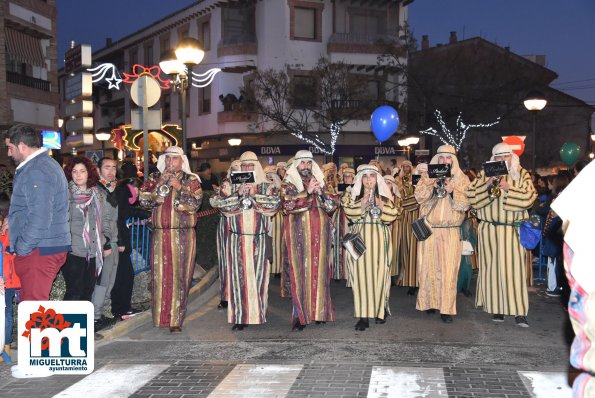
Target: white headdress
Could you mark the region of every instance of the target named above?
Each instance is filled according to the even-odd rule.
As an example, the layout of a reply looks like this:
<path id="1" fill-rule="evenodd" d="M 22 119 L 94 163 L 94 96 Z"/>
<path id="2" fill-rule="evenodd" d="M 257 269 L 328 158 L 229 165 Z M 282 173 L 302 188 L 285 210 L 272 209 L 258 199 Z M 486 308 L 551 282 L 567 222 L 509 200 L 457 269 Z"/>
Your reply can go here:
<path id="1" fill-rule="evenodd" d="M 507 143 L 501 142 L 494 146 L 492 150 L 492 155 L 491 160 L 494 161 L 496 156 L 502 156 L 511 155 L 511 163 L 509 166 L 509 174 L 513 180 L 518 181 L 520 178 L 520 172 L 521 166 L 519 157 L 513 152 L 511 147 Z"/>
<path id="2" fill-rule="evenodd" d="M 392 201 L 393 197 L 391 190 L 388 186 L 386 182 L 379 172 L 377 167 L 372 165 L 362 165 L 358 166 L 357 170 L 357 174 L 355 178 L 354 184 L 351 191 L 351 197 L 353 201 L 361 194 L 362 186 L 362 180 L 363 174 L 368 173 L 374 173 L 376 177 L 378 191 L 380 196 L 384 197 Z"/>
<path id="3" fill-rule="evenodd" d="M 420 175 L 424 172 L 428 173 L 428 164 L 426 163 L 420 163 L 415 167 L 414 174 L 419 175 Z"/>
<path id="4" fill-rule="evenodd" d="M 230 180 L 232 171 L 233 172 L 240 171 L 241 169 L 241 161 L 238 159 L 237 159 L 233 161 L 228 169 L 227 174 L 227 179 Z"/>
<path id="5" fill-rule="evenodd" d="M 190 168 L 188 159 L 181 148 L 177 146 L 170 146 L 166 151 L 159 156 L 157 163 L 157 169 L 162 173 L 164 172 L 166 167 L 165 162 L 166 156 L 182 156 L 182 171 L 187 174 L 194 176 L 200 181 L 201 181 L 200 177 L 192 172 Z"/>
<path id="6" fill-rule="evenodd" d="M 458 161 L 456 151 L 454 147 L 450 145 L 443 145 L 438 148 L 437 152 L 434 156 L 430 162 L 430 164 L 438 164 L 439 156 L 450 156 L 452 160 L 451 169 L 451 175 L 453 176 L 461 172 Z"/>
<path id="7" fill-rule="evenodd" d="M 301 175 L 299 173 L 297 168 L 299 164 L 303 161 L 312 161 L 312 173 L 313 177 L 317 180 L 321 187 L 325 186 L 324 180 L 324 176 L 318 164 L 314 161 L 313 156 L 311 152 L 306 150 L 301 150 L 296 153 L 291 164 L 287 169 L 286 175 L 284 180 L 289 183 L 293 184 L 297 188 L 298 192 L 302 192 L 304 188 Z"/>
<path id="8" fill-rule="evenodd" d="M 402 162 L 401 161 L 400 167 L 399 176 L 402 177 L 405 175 L 404 170 L 404 166 L 409 166 L 411 169 L 411 174 L 413 174 L 413 167 L 412 162 L 406 160 Z"/>
<path id="9" fill-rule="evenodd" d="M 267 182 L 265 174 L 263 169 L 255 153 L 250 151 L 246 151 L 240 156 L 240 160 L 241 164 L 251 164 L 254 166 L 255 180 L 256 184 L 266 183 Z"/>
<path id="10" fill-rule="evenodd" d="M 395 178 L 391 175 L 386 175 L 382 178 L 387 182 L 387 185 L 391 188 L 393 195 L 400 198 L 401 197 Z"/>

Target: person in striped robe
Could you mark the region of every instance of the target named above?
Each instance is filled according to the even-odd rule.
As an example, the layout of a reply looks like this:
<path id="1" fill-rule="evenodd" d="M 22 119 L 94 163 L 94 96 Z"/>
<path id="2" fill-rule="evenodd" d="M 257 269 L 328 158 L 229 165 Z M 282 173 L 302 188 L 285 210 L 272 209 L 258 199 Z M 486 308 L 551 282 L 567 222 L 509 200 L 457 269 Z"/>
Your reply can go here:
<path id="1" fill-rule="evenodd" d="M 217 230 L 216 244 L 218 256 L 218 265 L 220 288 L 220 302 L 217 309 L 224 309 L 228 307 L 227 296 L 227 279 L 226 274 L 228 258 L 228 253 L 225 249 L 228 244 L 227 240 L 229 236 L 229 223 L 228 218 L 221 214 Z M 227 177 L 223 180 L 221 184 L 226 186 L 226 189 L 233 189 L 233 187 L 230 183 L 230 176 L 232 172 L 240 171 L 240 160 L 234 160 L 231 164 L 227 172 Z M 210 199 L 211 207 L 216 208 L 213 204 L 213 199 L 217 197 L 213 195 Z"/>
<path id="2" fill-rule="evenodd" d="M 452 324 L 456 309 L 457 284 L 462 248 L 462 243 L 460 237 L 460 227 L 465 217 L 465 212 L 469 207 L 469 203 L 465 194 L 470 182 L 468 178 L 459 167 L 455 149 L 450 145 L 441 145 L 429 164 L 451 164 L 451 177 L 447 177 L 443 183 L 447 194 L 441 198 L 437 195 L 437 178 L 428 178 L 428 173 L 424 172 L 415 189 L 415 197 L 420 205 L 420 215 L 426 217 L 426 222 L 431 226 L 432 232 L 429 238 L 418 243 L 418 256 L 417 267 L 419 286 L 416 305 L 416 309 L 430 313 L 439 310 L 443 322 Z"/>
<path id="3" fill-rule="evenodd" d="M 408 161 L 401 162 L 401 170 L 395 180 L 400 193 L 401 203 L 403 210 L 402 216 L 399 222 L 398 237 L 395 239 L 399 242 L 397 255 L 399 264 L 397 268 L 400 270 L 400 284 L 405 287 L 409 287 L 408 291 L 408 295 L 414 295 L 417 290 L 418 285 L 417 276 L 417 241 L 412 231 L 412 222 L 416 220 L 419 216 L 419 205 L 414 194 L 415 188 L 412 183 L 412 163 Z"/>
<path id="4" fill-rule="evenodd" d="M 276 277 L 280 277 L 282 265 L 282 255 L 283 237 L 282 233 L 283 229 L 283 216 L 282 212 L 276 212 L 271 218 L 271 227 L 270 234 L 272 245 L 272 251 L 273 249 L 270 273 L 275 275 Z M 277 173 L 277 167 L 273 165 L 269 165 L 264 168 L 265 175 L 268 183 L 273 184 L 278 195 L 281 187 L 281 180 Z"/>
<path id="5" fill-rule="evenodd" d="M 273 184 L 268 183 L 263 170 L 254 152 L 245 152 L 240 157 L 241 171 L 254 171 L 255 183 L 237 184 L 225 184 L 211 201 L 212 205 L 220 210 L 226 218 L 229 225 L 229 234 L 225 249 L 227 259 L 226 263 L 227 267 L 226 274 L 228 323 L 233 324 L 232 330 L 242 330 L 250 324 L 262 324 L 266 322 L 266 317 L 268 298 L 269 270 L 268 254 L 266 250 L 266 241 L 270 228 L 270 217 L 276 213 L 279 205 L 278 191 Z M 233 189 L 231 185 L 240 185 Z M 249 200 L 249 205 L 244 204 Z"/>
<path id="6" fill-rule="evenodd" d="M 528 327 L 527 317 L 528 305 L 526 251 L 520 242 L 518 225 L 520 221 L 528 218 L 527 210 L 531 208 L 537 196 L 529 171 L 522 168 L 518 157 L 506 143 L 499 143 L 493 148 L 491 160 L 506 161 L 510 173 L 499 181 L 501 194 L 498 198 L 490 199 L 489 190 L 493 182 L 498 181 L 493 177 L 486 177 L 483 170 L 469 187 L 467 193 L 471 206 L 476 209 L 479 222 L 478 231 L 478 265 L 479 271 L 475 304 L 486 312 L 493 314 L 493 322 L 503 322 L 505 315 L 515 316 L 515 323 L 521 327 Z"/>
<path id="7" fill-rule="evenodd" d="M 152 208 L 152 224 L 155 230 L 151 236 L 152 250 L 151 254 L 152 270 L 152 309 L 154 327 L 169 327 L 171 332 L 181 332 L 195 263 L 196 249 L 196 234 L 195 227 L 197 219 L 196 214 L 202 202 L 202 191 L 199 177 L 191 172 L 187 158 L 180 147 L 170 146 L 159 158 L 157 164 L 158 173 L 154 173 L 149 176 L 140 189 L 139 199 L 143 207 Z M 168 193 L 161 189 L 165 186 L 171 187 Z"/>
<path id="8" fill-rule="evenodd" d="M 314 321 L 321 323 L 334 320 L 334 313 L 331 301 L 329 285 L 331 273 L 329 265 L 331 246 L 331 215 L 338 203 L 338 198 L 330 193 L 325 185 L 323 173 L 313 159 L 312 152 L 302 150 L 297 152 L 292 163 L 288 168 L 281 192 L 282 207 L 285 213 L 284 222 L 284 231 L 285 245 L 290 274 L 292 305 L 292 321 L 294 330 L 303 330 L 306 325 Z"/>
<path id="9" fill-rule="evenodd" d="M 376 323 L 383 324 L 386 316 L 390 314 L 389 304 L 390 286 L 390 267 L 392 256 L 392 236 L 391 225 L 398 216 L 398 209 L 393 202 L 393 196 L 390 189 L 376 166 L 360 165 L 357 170 L 357 175 L 352 189 L 343 195 L 341 204 L 349 221 L 353 224 L 352 231 L 358 231 L 363 240 L 366 250 L 356 261 L 350 254 L 346 254 L 347 260 L 347 267 L 354 297 L 354 317 L 360 318 L 355 326 L 355 330 L 362 331 L 369 327 L 369 318 L 375 318 Z M 379 210 L 379 214 L 372 213 Z"/>
<path id="10" fill-rule="evenodd" d="M 335 212 L 333 216 L 333 223 L 334 227 L 333 231 L 332 252 L 332 279 L 337 280 L 347 279 L 347 287 L 351 286 L 350 282 L 348 279 L 345 250 L 342 244 L 343 237 L 347 232 L 347 228 L 348 220 L 342 207 L 339 207 Z M 341 183 L 346 185 L 345 190 L 350 190 L 355 177 L 355 169 L 346 166 L 342 171 L 341 179 L 345 182 Z M 343 195 L 346 191 L 338 191 L 338 195 Z"/>
<path id="11" fill-rule="evenodd" d="M 398 215 L 394 222 L 391 225 L 391 236 L 393 249 L 392 252 L 392 256 L 390 266 L 390 271 L 391 279 L 397 279 L 399 274 L 399 237 L 399 230 L 401 226 L 400 219 L 402 212 L 402 207 L 400 193 L 395 178 L 391 175 L 385 175 L 384 179 L 394 198 L 394 204 L 398 211 Z"/>

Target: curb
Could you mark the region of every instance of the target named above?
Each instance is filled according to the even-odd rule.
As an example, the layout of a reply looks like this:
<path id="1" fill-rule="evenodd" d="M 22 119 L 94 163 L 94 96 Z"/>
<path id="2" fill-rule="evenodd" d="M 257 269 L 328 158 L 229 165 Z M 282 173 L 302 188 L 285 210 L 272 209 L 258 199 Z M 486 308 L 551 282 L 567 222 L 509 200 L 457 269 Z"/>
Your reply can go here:
<path id="1" fill-rule="evenodd" d="M 96 333 L 102 337 L 101 339 L 96 341 L 97 344 L 120 337 L 138 328 L 144 324 L 152 321 L 152 313 L 150 309 L 139 314 L 124 321 L 117 322 L 112 328 L 106 329 Z M 215 266 L 201 279 L 199 283 L 192 287 L 189 292 L 188 300 L 193 297 L 201 294 L 209 288 L 214 283 L 218 276 L 218 267 Z"/>

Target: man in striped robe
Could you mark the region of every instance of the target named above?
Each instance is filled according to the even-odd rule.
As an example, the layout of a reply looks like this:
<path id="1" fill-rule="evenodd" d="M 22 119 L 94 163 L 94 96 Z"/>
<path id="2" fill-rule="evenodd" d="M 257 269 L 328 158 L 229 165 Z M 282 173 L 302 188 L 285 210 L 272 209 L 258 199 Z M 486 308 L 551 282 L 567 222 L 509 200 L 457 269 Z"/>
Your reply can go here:
<path id="1" fill-rule="evenodd" d="M 231 330 L 243 330 L 248 324 L 265 324 L 268 299 L 269 263 L 266 248 L 266 241 L 270 228 L 270 218 L 277 210 L 280 200 L 275 193 L 274 186 L 266 181 L 264 172 L 254 152 L 246 152 L 240 157 L 241 171 L 253 171 L 255 176 L 255 183 L 246 183 L 232 189 L 231 184 L 225 184 L 211 201 L 212 205 L 220 210 L 229 223 L 229 235 L 225 249 L 228 261 L 226 273 L 228 322 L 234 324 Z"/>
<path id="2" fill-rule="evenodd" d="M 401 169 L 398 176 L 394 178 L 400 194 L 403 211 L 401 219 L 397 221 L 400 225 L 398 229 L 398 236 L 395 238 L 398 242 L 398 251 L 397 255 L 399 263 L 398 267 L 400 271 L 400 278 L 402 286 L 409 287 L 408 295 L 414 295 L 418 286 L 416 267 L 417 269 L 417 241 L 412 231 L 412 222 L 418 218 L 419 214 L 419 205 L 414 194 L 415 188 L 412 183 L 412 163 L 408 161 L 401 162 Z"/>
<path id="3" fill-rule="evenodd" d="M 537 196 L 529 172 L 521 167 L 518 157 L 506 143 L 499 143 L 493 148 L 491 160 L 506 161 L 510 173 L 499 181 L 494 177 L 486 177 L 483 170 L 470 185 L 467 192 L 471 206 L 476 209 L 479 222 L 478 231 L 478 266 L 479 270 L 475 305 L 493 315 L 493 322 L 503 322 L 505 315 L 515 316 L 515 323 L 521 327 L 528 327 L 527 319 L 528 305 L 526 251 L 519 241 L 519 221 L 529 218 L 527 210 L 531 208 Z M 490 185 L 496 182 L 502 191 L 498 198 L 489 198 Z"/>
<path id="4" fill-rule="evenodd" d="M 283 216 L 282 212 L 276 212 L 271 218 L 271 227 L 269 235 L 271 239 L 273 252 L 270 270 L 270 273 L 275 275 L 278 279 L 280 277 L 282 266 L 282 255 L 283 237 L 282 233 L 283 229 Z M 277 167 L 273 165 L 268 165 L 264 170 L 266 176 L 267 182 L 273 186 L 277 196 L 280 191 L 281 185 L 281 180 L 277 173 Z"/>
<path id="5" fill-rule="evenodd" d="M 283 209 L 286 215 L 284 219 L 284 229 L 285 247 L 290 274 L 292 303 L 292 321 L 294 330 L 300 330 L 313 321 L 320 323 L 334 320 L 334 312 L 332 306 L 329 287 L 331 272 L 329 261 L 331 246 L 331 222 L 330 215 L 337 206 L 338 198 L 330 193 L 325 185 L 323 173 L 313 159 L 313 155 L 309 151 L 301 150 L 296 155 L 292 163 L 288 168 L 282 188 L 281 197 Z"/>
<path id="6" fill-rule="evenodd" d="M 392 225 L 399 213 L 399 209 L 394 205 L 392 193 L 376 166 L 362 165 L 358 167 L 358 172 L 352 189 L 344 194 L 342 198 L 342 206 L 348 219 L 354 224 L 353 231 L 357 231 L 363 240 L 366 248 L 365 252 L 356 260 L 351 255 L 346 253 L 349 278 L 351 282 L 354 299 L 354 317 L 360 318 L 355 327 L 357 331 L 362 331 L 369 327 L 369 318 L 374 318 L 377 324 L 385 324 L 385 316 L 390 313 L 389 305 L 390 285 L 390 266 L 392 258 Z"/>
<path id="7" fill-rule="evenodd" d="M 202 193 L 199 177 L 191 172 L 188 161 L 181 148 L 172 145 L 158 159 L 157 168 L 159 172 L 150 175 L 140 189 L 140 202 L 143 207 L 152 208 L 152 223 L 154 231 L 151 237 L 152 251 L 152 304 L 154 327 L 169 327 L 171 332 L 180 332 L 183 324 L 189 290 L 194 270 L 196 250 L 196 236 L 195 227 L 197 219 L 196 214 L 202 202 Z M 167 185 L 170 189 L 163 189 Z"/>
<path id="8" fill-rule="evenodd" d="M 339 207 L 335 212 L 333 216 L 333 225 L 334 223 L 332 246 L 332 279 L 337 280 L 347 279 L 347 287 L 351 286 L 348 276 L 346 265 L 345 249 L 342 244 L 343 237 L 347 232 L 347 228 L 348 220 L 342 207 Z M 351 189 L 349 185 L 353 184 L 355 176 L 355 169 L 348 167 L 344 167 L 341 177 L 343 180 L 347 191 Z M 343 195 L 345 191 L 338 191 L 338 195 Z"/>
<path id="9" fill-rule="evenodd" d="M 460 228 L 469 205 L 465 192 L 469 184 L 469 180 L 459 167 L 455 149 L 450 145 L 441 145 L 429 164 L 451 164 L 451 176 L 444 179 L 445 197 L 438 196 L 438 178 L 429 178 L 427 173 L 423 173 L 415 189 L 415 196 L 420 205 L 420 215 L 425 216 L 427 223 L 431 226 L 432 232 L 429 238 L 418 243 L 418 258 L 417 267 L 419 286 L 416 305 L 417 310 L 433 313 L 438 309 L 443 322 L 452 323 L 456 310 L 457 283 L 462 249 L 462 244 L 460 236 Z"/>
<path id="10" fill-rule="evenodd" d="M 400 241 L 399 230 L 401 226 L 400 219 L 402 212 L 402 207 L 400 193 L 394 176 L 386 174 L 384 179 L 394 198 L 394 205 L 398 210 L 398 216 L 391 224 L 392 234 L 391 232 L 392 246 L 392 255 L 390 263 L 390 271 L 391 279 L 397 279 L 400 271 L 399 268 L 399 245 Z"/>

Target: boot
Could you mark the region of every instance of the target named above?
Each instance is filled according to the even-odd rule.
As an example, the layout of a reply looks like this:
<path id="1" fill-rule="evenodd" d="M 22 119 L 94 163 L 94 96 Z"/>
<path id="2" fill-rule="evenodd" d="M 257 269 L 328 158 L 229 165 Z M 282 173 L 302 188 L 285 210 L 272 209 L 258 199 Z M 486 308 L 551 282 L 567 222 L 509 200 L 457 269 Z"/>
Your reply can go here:
<path id="1" fill-rule="evenodd" d="M 10 358 L 11 349 L 10 344 L 6 344 L 5 346 L 4 344 L 4 350 L 3 352 Z M 4 358 L 0 355 L 0 362 L 4 362 Z"/>

